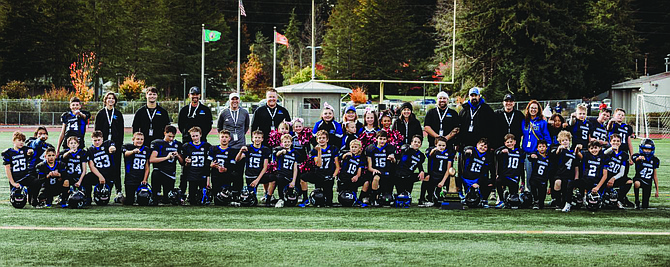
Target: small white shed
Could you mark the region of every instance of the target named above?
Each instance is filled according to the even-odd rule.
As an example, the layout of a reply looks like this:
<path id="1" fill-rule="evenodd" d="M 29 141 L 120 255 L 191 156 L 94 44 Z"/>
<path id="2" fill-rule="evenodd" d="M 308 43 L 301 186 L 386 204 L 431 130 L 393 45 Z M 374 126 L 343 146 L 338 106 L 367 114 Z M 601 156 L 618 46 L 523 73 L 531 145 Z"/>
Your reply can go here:
<path id="1" fill-rule="evenodd" d="M 320 119 L 320 115 L 323 108 L 324 103 L 327 103 L 334 108 L 335 120 L 340 121 L 339 114 L 341 114 L 341 100 L 344 94 L 352 93 L 351 89 L 339 86 L 312 81 L 302 83 L 275 88 L 279 93 L 283 95 L 283 105 L 289 112 L 292 118 L 303 118 L 307 125 L 312 125 Z"/>

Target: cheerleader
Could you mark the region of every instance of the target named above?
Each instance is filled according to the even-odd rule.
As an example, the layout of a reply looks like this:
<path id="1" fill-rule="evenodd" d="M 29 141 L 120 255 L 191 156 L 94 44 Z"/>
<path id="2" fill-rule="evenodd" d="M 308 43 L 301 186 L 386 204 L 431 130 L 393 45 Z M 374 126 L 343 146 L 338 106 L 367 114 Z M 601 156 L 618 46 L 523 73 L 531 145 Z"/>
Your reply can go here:
<path id="1" fill-rule="evenodd" d="M 376 112 L 369 108 L 366 108 L 364 115 L 364 121 L 365 125 L 362 129 L 358 131 L 357 135 L 362 144 L 362 148 L 365 149 L 370 145 L 376 143 L 376 132 L 379 131 L 377 116 Z"/>

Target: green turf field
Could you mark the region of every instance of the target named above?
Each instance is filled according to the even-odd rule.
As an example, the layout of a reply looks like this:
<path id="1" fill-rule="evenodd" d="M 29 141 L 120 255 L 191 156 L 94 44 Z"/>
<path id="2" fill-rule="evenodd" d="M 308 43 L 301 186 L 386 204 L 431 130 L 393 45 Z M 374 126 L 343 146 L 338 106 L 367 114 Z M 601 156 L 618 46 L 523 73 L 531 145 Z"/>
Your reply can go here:
<path id="1" fill-rule="evenodd" d="M 150 207 L 94 206 L 81 210 L 57 209 L 14 209 L 8 202 L 8 193 L 0 194 L 0 250 L 0 265 L 85 265 L 89 266 L 148 265 L 178 265 L 182 266 L 219 265 L 245 266 L 270 265 L 334 266 L 407 265 L 414 266 L 437 265 L 487 265 L 624 266 L 670 266 L 670 191 L 669 172 L 664 164 L 670 161 L 670 141 L 657 141 L 657 155 L 662 161 L 659 173 L 661 197 L 650 199 L 653 209 L 640 211 L 635 210 L 590 212 L 579 210 L 566 214 L 552 210 L 481 210 L 445 211 L 432 208 L 395 209 L 391 208 L 255 208 L 167 206 Z M 0 133 L 0 148 L 10 147 L 11 133 Z M 4 171 L 0 176 L 0 192 L 9 191 Z M 469 232 L 436 232 L 431 230 L 460 230 Z M 660 235 L 638 234 L 650 232 Z M 58 139 L 52 133 L 50 140 Z"/>

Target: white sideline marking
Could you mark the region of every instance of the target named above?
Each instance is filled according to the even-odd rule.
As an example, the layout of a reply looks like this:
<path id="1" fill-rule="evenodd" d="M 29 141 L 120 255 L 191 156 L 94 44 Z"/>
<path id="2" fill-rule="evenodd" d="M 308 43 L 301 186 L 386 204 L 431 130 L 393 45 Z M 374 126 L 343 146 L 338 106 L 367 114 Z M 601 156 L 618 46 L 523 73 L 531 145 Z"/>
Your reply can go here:
<path id="1" fill-rule="evenodd" d="M 0 230 L 32 230 L 55 231 L 125 231 L 148 232 L 288 232 L 311 233 L 427 233 L 450 234 L 537 234 L 560 235 L 631 235 L 654 236 L 670 236 L 670 232 L 666 232 L 606 231 L 549 231 L 539 230 L 535 231 L 529 230 L 414 230 L 388 229 L 384 230 L 376 229 L 247 229 L 227 228 L 213 229 L 195 228 L 191 229 L 185 228 L 125 228 L 71 227 L 51 227 L 29 226 L 0 226 Z"/>

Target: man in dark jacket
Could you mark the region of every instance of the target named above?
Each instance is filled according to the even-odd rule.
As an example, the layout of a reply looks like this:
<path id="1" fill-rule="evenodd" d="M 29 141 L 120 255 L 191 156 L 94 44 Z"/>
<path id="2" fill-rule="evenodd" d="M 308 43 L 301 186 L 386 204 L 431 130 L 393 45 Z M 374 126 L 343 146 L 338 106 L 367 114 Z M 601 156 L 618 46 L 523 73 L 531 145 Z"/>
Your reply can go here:
<path id="1" fill-rule="evenodd" d="M 457 135 L 459 127 L 461 127 L 461 121 L 456 111 L 448 107 L 449 98 L 447 92 L 440 92 L 437 96 L 437 107 L 434 108 L 428 111 L 425 117 L 424 130 L 427 134 L 428 138 L 428 147 L 435 146 L 434 140 L 438 136 L 443 136 L 447 138 L 448 142 L 448 149 L 455 149 L 456 142 L 455 142 Z"/>
<path id="2" fill-rule="evenodd" d="M 514 108 L 515 106 L 515 100 L 513 94 L 506 94 L 503 100 L 503 108 L 495 111 L 495 133 L 491 140 L 489 140 L 490 148 L 496 149 L 504 145 L 504 136 L 507 134 L 514 134 L 517 148 L 521 142 L 522 130 L 522 122 L 524 119 L 524 114 L 520 111 Z"/>
<path id="3" fill-rule="evenodd" d="M 142 132 L 144 135 L 144 144 L 148 146 L 154 140 L 164 138 L 164 128 L 171 123 L 171 119 L 167 111 L 157 103 L 157 89 L 154 87 L 148 87 L 146 90 L 146 97 L 147 101 L 146 105 L 137 110 L 134 116 L 133 123 L 132 122 L 133 133 L 138 132 Z"/>
<path id="4" fill-rule="evenodd" d="M 479 88 L 474 87 L 469 90 L 469 101 L 463 104 L 459 116 L 461 119 L 461 129 L 458 137 L 462 148 L 468 146 L 476 146 L 477 142 L 482 138 L 486 138 L 490 140 L 493 136 L 495 124 L 494 117 L 494 113 L 492 109 L 481 97 Z M 489 147 L 490 151 L 495 148 Z"/>
<path id="5" fill-rule="evenodd" d="M 206 138 L 212 127 L 212 114 L 210 108 L 200 102 L 201 93 L 200 88 L 194 86 L 189 89 L 189 97 L 191 101 L 188 105 L 181 108 L 178 119 L 178 125 L 179 129 L 182 134 L 182 141 L 184 145 L 192 141 L 189 132 L 192 127 L 197 126 L 202 130 L 201 142 L 207 142 Z"/>
<path id="6" fill-rule="evenodd" d="M 257 108 L 254 112 L 251 125 L 251 131 L 260 130 L 264 133 L 263 141 L 263 145 L 267 145 L 270 131 L 276 130 L 282 121 L 292 121 L 288 111 L 283 107 L 277 104 L 277 91 L 274 89 L 269 89 L 266 93 L 266 105 Z"/>

